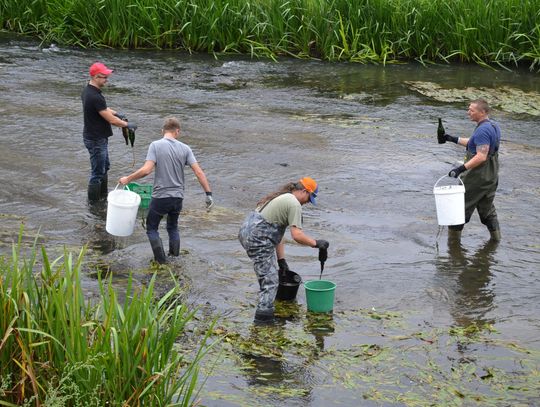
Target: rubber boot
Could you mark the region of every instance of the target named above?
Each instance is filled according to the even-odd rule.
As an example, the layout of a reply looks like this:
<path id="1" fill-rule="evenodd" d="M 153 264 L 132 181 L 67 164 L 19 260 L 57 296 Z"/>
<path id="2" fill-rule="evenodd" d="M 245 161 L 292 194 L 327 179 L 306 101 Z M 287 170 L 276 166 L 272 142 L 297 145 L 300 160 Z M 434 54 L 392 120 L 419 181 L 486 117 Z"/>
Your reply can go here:
<path id="1" fill-rule="evenodd" d="M 106 200 L 108 195 L 108 176 L 106 173 L 102 178 L 100 186 L 100 199 L 102 200 Z"/>
<path id="2" fill-rule="evenodd" d="M 264 325 L 271 324 L 275 322 L 275 319 L 273 310 L 266 310 L 262 311 L 258 309 L 257 308 L 254 319 L 254 323 L 257 325 Z"/>
<path id="3" fill-rule="evenodd" d="M 501 240 L 501 236 L 500 229 L 495 230 L 491 231 L 490 232 L 490 236 L 491 240 L 498 242 Z"/>
<path id="4" fill-rule="evenodd" d="M 180 242 L 179 240 L 175 241 L 169 241 L 169 256 L 179 256 Z"/>
<path id="5" fill-rule="evenodd" d="M 461 238 L 461 235 L 462 231 L 460 230 L 448 229 L 448 241 L 451 242 L 460 242 Z"/>
<path id="6" fill-rule="evenodd" d="M 100 192 L 100 184 L 96 183 L 97 184 L 89 184 L 88 187 L 88 202 L 89 204 L 93 204 L 99 201 L 101 193 Z"/>
<path id="7" fill-rule="evenodd" d="M 161 239 L 157 238 L 158 239 L 154 239 L 150 240 L 151 247 L 154 255 L 154 259 L 157 263 L 162 264 L 166 264 L 167 262 Z"/>

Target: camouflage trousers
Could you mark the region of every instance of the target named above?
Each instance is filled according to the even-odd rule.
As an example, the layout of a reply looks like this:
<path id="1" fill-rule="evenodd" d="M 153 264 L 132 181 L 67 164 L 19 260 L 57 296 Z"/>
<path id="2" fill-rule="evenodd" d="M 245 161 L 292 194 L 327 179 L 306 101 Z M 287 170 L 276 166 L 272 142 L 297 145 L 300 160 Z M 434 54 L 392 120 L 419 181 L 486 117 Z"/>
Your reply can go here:
<path id="1" fill-rule="evenodd" d="M 274 302 L 278 287 L 279 282 L 276 252 L 276 247 L 282 240 L 286 227 L 281 227 L 278 225 L 267 222 L 258 212 L 252 212 L 246 218 L 240 229 L 238 237 L 248 256 L 254 262 L 254 270 L 259 282 L 260 290 L 257 311 L 264 314 L 269 314 L 274 312 Z"/>

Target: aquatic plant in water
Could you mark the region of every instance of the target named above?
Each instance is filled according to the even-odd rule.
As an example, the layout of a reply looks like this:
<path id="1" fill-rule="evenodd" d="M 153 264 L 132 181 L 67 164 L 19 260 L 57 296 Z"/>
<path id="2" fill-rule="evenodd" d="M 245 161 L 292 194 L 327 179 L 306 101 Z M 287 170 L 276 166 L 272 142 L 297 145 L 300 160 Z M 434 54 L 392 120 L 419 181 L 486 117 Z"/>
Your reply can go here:
<path id="1" fill-rule="evenodd" d="M 271 327 L 260 327 L 223 320 L 213 334 L 223 339 L 215 349 L 219 354 L 219 386 L 212 388 L 213 372 L 201 394 L 204 399 L 229 401 L 240 406 L 261 406 L 311 403 L 331 405 L 330 400 L 335 403 L 380 404 L 414 406 L 439 406 L 532 405 L 540 391 L 540 351 L 526 348 L 520 344 L 499 339 L 496 330 L 489 324 L 475 323 L 465 326 L 437 327 L 418 323 L 412 315 L 375 309 L 316 314 L 307 312 L 295 303 L 277 305 L 281 323 Z"/>
<path id="2" fill-rule="evenodd" d="M 540 94 L 535 92 L 526 92 L 522 90 L 505 86 L 498 88 L 482 88 L 468 87 L 464 89 L 448 88 L 444 88 L 438 84 L 431 82 L 409 81 L 405 82 L 410 89 L 438 101 L 445 102 L 469 102 L 478 98 L 483 98 L 489 101 L 490 105 L 508 113 L 527 114 L 534 116 L 540 116 Z"/>

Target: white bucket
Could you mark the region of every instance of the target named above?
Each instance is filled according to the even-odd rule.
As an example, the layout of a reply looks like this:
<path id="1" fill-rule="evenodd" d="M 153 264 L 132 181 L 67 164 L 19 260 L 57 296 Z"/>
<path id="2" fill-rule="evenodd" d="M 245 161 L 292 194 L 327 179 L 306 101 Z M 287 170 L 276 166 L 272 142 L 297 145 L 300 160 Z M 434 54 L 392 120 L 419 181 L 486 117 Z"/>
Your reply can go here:
<path id="1" fill-rule="evenodd" d="M 460 225 L 465 223 L 465 188 L 462 181 L 458 176 L 458 179 L 461 183 L 461 185 L 456 185 L 436 186 L 446 175 L 437 180 L 433 190 L 435 197 L 438 224 L 442 226 L 447 225 Z"/>
<path id="2" fill-rule="evenodd" d="M 106 221 L 106 231 L 111 234 L 117 236 L 128 236 L 133 233 L 139 206 L 141 199 L 139 195 L 131 191 L 122 189 L 120 190 L 116 188 L 108 194 L 108 201 Z"/>

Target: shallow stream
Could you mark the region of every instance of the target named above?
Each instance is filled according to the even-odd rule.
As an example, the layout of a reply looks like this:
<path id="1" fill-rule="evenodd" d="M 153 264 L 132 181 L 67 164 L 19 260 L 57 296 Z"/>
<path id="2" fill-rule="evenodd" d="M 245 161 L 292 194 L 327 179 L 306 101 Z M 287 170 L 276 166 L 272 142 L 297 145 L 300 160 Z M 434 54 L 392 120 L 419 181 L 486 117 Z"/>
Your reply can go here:
<path id="1" fill-rule="evenodd" d="M 37 235 L 52 253 L 65 247 L 76 252 L 87 244 L 89 272 L 85 282 L 90 296 L 95 290 L 94 268 L 99 266 L 115 273 L 119 291 L 129 270 L 142 284 L 149 278 L 151 252 L 141 222 L 129 238 L 114 238 L 105 232 L 105 206 L 90 211 L 85 200 L 90 160 L 82 142 L 81 94 L 90 64 L 99 59 L 116 70 L 104 91 L 109 106 L 124 113 L 139 126 L 134 149 L 126 146 L 118 128 L 110 141 L 111 162 L 110 183 L 142 165 L 150 142 L 160 137 L 160 127 L 165 117 L 175 115 L 183 124 L 181 139 L 192 147 L 212 186 L 217 207 L 208 214 L 204 208 L 204 193 L 188 169 L 186 199 L 181 217 L 182 257 L 170 267 L 189 284 L 188 299 L 210 315 L 220 315 L 221 361 L 213 370 L 200 396 L 204 406 L 235 406 L 422 405 L 451 403 L 507 405 L 533 405 L 539 393 L 540 345 L 540 205 L 540 75 L 526 71 L 489 70 L 477 66 L 336 64 L 286 59 L 277 62 L 168 52 L 64 49 L 6 36 L 0 38 L 0 180 L 0 254 L 9 254 L 23 222 L 23 242 L 29 247 Z M 313 176 L 321 185 L 317 206 L 303 207 L 306 233 L 330 241 L 329 259 L 322 277 L 338 283 L 333 318 L 307 314 L 303 288 L 295 305 L 281 304 L 282 324 L 269 331 L 253 329 L 252 321 L 258 286 L 249 260 L 237 240 L 238 227 L 260 197 L 301 176 Z M 448 247 L 445 229 L 438 228 L 432 185 L 462 158 L 465 151 L 452 144 L 436 144 L 437 117 L 442 117 L 448 133 L 469 137 L 475 125 L 465 115 L 471 94 L 498 101 L 491 117 L 500 122 L 503 134 L 499 191 L 495 200 L 504 239 L 496 246 L 488 242 L 489 234 L 476 215 L 464 230 L 461 247 Z M 287 261 L 306 280 L 320 278 L 316 251 L 293 244 L 288 233 Z M 170 281 L 163 271 L 163 285 Z"/>

